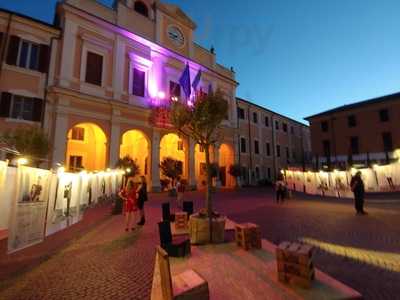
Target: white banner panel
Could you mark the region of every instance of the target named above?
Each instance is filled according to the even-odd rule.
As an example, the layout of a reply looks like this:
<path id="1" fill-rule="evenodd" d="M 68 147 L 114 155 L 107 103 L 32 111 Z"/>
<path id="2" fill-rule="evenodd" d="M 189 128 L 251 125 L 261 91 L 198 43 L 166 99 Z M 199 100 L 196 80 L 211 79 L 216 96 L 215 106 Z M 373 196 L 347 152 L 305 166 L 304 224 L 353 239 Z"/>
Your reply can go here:
<path id="1" fill-rule="evenodd" d="M 12 205 L 9 229 L 8 248 L 8 252 L 13 252 L 26 247 L 40 242 L 44 239 L 46 212 L 48 201 L 51 173 L 50 171 L 22 166 L 19 166 L 17 170 L 16 183 L 16 191 L 14 200 Z"/>

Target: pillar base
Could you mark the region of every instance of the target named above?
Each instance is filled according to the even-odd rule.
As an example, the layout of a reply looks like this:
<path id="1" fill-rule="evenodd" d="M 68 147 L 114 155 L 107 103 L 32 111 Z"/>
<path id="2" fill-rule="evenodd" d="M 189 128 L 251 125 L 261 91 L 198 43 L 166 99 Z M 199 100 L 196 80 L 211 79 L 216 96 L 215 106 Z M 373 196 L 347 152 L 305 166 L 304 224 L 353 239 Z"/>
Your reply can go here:
<path id="1" fill-rule="evenodd" d="M 152 192 L 155 193 L 161 193 L 161 187 L 159 186 L 153 186 L 151 189 Z"/>

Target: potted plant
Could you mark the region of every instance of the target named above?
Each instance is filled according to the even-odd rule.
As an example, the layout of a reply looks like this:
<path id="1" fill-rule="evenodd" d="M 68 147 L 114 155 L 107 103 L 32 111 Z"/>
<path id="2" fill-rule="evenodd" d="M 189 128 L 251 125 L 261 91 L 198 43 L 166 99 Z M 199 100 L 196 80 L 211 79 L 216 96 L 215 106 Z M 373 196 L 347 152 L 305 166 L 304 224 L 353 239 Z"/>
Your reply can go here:
<path id="1" fill-rule="evenodd" d="M 193 101 L 192 105 L 188 105 L 180 101 L 172 102 L 170 115 L 171 119 L 171 123 L 176 130 L 183 135 L 191 138 L 204 149 L 205 155 L 206 177 L 206 193 L 205 197 L 206 209 L 206 216 L 204 217 L 197 215 L 198 227 L 205 234 L 201 239 L 202 242 L 220 242 L 223 238 L 225 222 L 225 218 L 219 218 L 214 216 L 211 193 L 213 178 L 213 168 L 210 156 L 210 150 L 215 147 L 217 142 L 221 140 L 222 136 L 221 124 L 228 113 L 228 102 L 226 101 L 222 92 L 219 90 L 214 93 L 212 92 L 204 96 L 198 97 Z M 222 237 L 220 235 L 222 227 Z"/>

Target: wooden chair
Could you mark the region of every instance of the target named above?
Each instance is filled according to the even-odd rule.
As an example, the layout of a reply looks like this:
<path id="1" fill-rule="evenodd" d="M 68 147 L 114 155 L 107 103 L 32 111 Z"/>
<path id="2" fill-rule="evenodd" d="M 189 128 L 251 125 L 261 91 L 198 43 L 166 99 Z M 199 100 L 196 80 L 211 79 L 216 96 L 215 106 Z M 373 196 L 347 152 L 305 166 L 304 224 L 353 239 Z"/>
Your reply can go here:
<path id="1" fill-rule="evenodd" d="M 186 212 L 187 212 L 189 218 L 193 213 L 193 201 L 183 201 L 183 211 Z"/>
<path id="2" fill-rule="evenodd" d="M 176 257 L 183 257 L 191 253 L 191 249 L 190 240 L 184 236 L 172 237 L 171 227 L 170 222 L 166 221 L 158 222 L 159 230 L 159 234 L 161 247 L 171 256 Z"/>
<path id="3" fill-rule="evenodd" d="M 209 293 L 208 282 L 193 270 L 189 269 L 182 273 L 174 276 L 171 276 L 170 266 L 168 254 L 159 246 L 157 247 L 156 262 L 158 265 L 160 276 L 160 280 L 162 299 L 165 300 L 205 300 L 209 299 Z"/>
<path id="4" fill-rule="evenodd" d="M 174 215 L 170 213 L 170 204 L 167 202 L 163 203 L 162 204 L 162 220 L 164 221 L 173 222 L 174 220 Z"/>

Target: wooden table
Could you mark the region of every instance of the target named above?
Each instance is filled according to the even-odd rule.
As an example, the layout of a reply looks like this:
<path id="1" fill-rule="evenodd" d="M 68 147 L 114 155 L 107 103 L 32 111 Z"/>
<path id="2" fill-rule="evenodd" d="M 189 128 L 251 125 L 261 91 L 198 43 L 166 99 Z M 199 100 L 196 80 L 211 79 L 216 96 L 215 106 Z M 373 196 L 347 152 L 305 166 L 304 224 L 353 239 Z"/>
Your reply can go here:
<path id="1" fill-rule="evenodd" d="M 275 246 L 267 241 L 262 239 L 262 249 L 256 250 L 246 251 L 236 246 L 235 243 L 229 243 L 201 246 L 192 246 L 192 255 L 185 258 L 170 258 L 171 272 L 173 275 L 178 274 L 190 268 L 194 270 L 208 281 L 210 293 L 210 299 L 251 300 L 274 299 L 361 299 L 361 295 L 356 291 L 348 287 L 329 276 L 317 270 L 316 271 L 316 280 L 314 281 L 311 289 L 304 289 L 285 284 L 278 281 L 277 270 L 277 264 L 275 258 Z M 153 281 L 152 293 L 151 300 L 161 300 L 158 275 L 155 271 Z"/>

